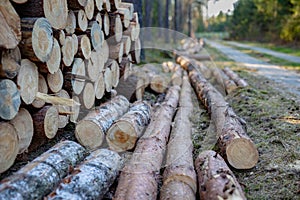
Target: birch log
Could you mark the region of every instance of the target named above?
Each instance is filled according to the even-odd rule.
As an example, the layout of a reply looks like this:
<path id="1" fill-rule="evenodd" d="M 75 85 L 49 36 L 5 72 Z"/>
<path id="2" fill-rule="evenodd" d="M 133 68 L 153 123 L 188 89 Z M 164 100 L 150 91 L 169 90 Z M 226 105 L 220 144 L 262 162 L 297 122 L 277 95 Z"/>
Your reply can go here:
<path id="1" fill-rule="evenodd" d="M 245 200 L 246 198 L 240 185 L 232 172 L 220 155 L 213 151 L 205 151 L 200 153 L 197 158 L 195 162 L 196 169 L 198 174 L 199 194 L 200 199 L 234 199 Z"/>
<path id="2" fill-rule="evenodd" d="M 21 104 L 21 100 L 20 93 L 15 83 L 12 81 L 8 79 L 3 79 L 1 80 L 0 81 L 0 116 L 1 118 L 6 120 L 10 120 L 16 116 L 18 112 L 19 108 Z"/>
<path id="3" fill-rule="evenodd" d="M 109 145 L 110 149 L 119 152 L 129 150 L 134 148 L 136 143 L 137 139 L 141 137 L 145 128 L 146 128 L 150 120 L 151 110 L 151 106 L 147 103 L 142 101 L 138 101 L 133 104 L 130 108 L 128 112 L 115 122 L 114 123 L 107 132 L 106 139 Z"/>
<path id="4" fill-rule="evenodd" d="M 73 167 L 83 159 L 86 153 L 84 148 L 75 142 L 66 140 L 57 144 L 50 149 L 46 152 L 29 163 L 22 168 L 11 176 L 3 180 L 0 185 L 0 199 L 42 199 L 46 195 L 50 193 L 56 186 L 62 178 L 63 178 L 68 174 L 70 167 Z"/>
<path id="5" fill-rule="evenodd" d="M 84 162 L 74 169 L 73 173 L 66 177 L 62 181 L 56 190 L 48 195 L 48 200 L 69 199 L 85 200 L 88 199 L 102 199 L 113 183 L 120 171 L 122 166 L 122 158 L 115 152 L 105 149 L 100 149 L 91 153 L 84 161 Z"/>
<path id="6" fill-rule="evenodd" d="M 154 113 L 153 118 L 145 132 L 138 142 L 132 157 L 125 166 L 122 171 L 114 199 L 119 200 L 132 199 L 130 200 L 147 199 L 156 199 L 157 195 L 158 185 L 157 181 L 163 160 L 171 126 L 172 119 L 178 104 L 180 87 L 176 86 L 172 86 L 169 90 L 164 101 L 158 110 Z"/>
<path id="7" fill-rule="evenodd" d="M 223 97 L 195 68 L 193 64 L 190 60 L 185 57 L 178 57 L 176 61 L 180 62 L 181 66 L 188 70 L 190 79 L 193 86 L 199 98 L 206 107 L 211 114 L 211 118 L 214 124 L 215 124 L 218 141 L 218 146 L 220 150 L 221 155 L 228 161 L 231 166 L 237 169 L 249 169 L 255 166 L 258 161 L 259 155 L 256 146 L 246 133 L 245 125 L 246 125 L 245 121 L 236 115 L 233 110 L 228 104 Z"/>
<path id="8" fill-rule="evenodd" d="M 17 156 L 19 149 L 19 145 L 18 136 L 15 129 L 11 124 L 4 122 L 0 122 L 0 173 L 4 172 L 12 166 Z"/>
<path id="9" fill-rule="evenodd" d="M 163 185 L 161 189 L 160 199 L 164 200 L 167 199 L 190 199 L 188 200 L 196 199 L 197 186 L 196 173 L 194 169 L 193 156 L 192 130 L 192 126 L 190 120 L 191 114 L 192 116 L 193 106 L 191 96 L 191 87 L 187 76 L 185 76 L 183 80 L 182 90 L 180 96 L 179 109 L 174 120 L 175 124 L 172 130 L 167 148 L 166 165 L 165 170 L 163 174 Z"/>
<path id="10" fill-rule="evenodd" d="M 223 70 L 227 76 L 229 76 L 238 86 L 243 87 L 247 87 L 248 85 L 248 84 L 245 80 L 241 78 L 234 72 L 229 68 L 227 67 L 226 66 Z"/>
<path id="11" fill-rule="evenodd" d="M 105 135 L 107 131 L 115 120 L 122 116 L 128 110 L 129 106 L 129 102 L 124 96 L 118 96 L 107 102 L 103 104 L 98 107 L 93 111 L 89 112 L 87 116 L 77 124 L 75 131 L 75 135 L 78 141 L 84 146 L 89 149 L 95 149 L 101 146 L 103 142 Z"/>

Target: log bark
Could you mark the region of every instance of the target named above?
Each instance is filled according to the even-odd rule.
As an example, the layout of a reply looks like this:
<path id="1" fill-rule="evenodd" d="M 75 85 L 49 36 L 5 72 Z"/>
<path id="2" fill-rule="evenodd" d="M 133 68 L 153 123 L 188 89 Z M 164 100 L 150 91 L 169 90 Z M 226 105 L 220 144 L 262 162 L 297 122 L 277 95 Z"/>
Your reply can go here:
<path id="1" fill-rule="evenodd" d="M 53 74 L 47 74 L 47 81 L 49 89 L 54 93 L 56 93 L 60 91 L 62 89 L 64 81 L 64 77 L 62 72 L 59 68 L 58 71 Z"/>
<path id="2" fill-rule="evenodd" d="M 178 104 L 180 87 L 175 86 L 170 88 L 163 103 L 161 105 L 159 109 L 154 113 L 153 118 L 145 132 L 138 142 L 132 157 L 125 166 L 122 171 L 114 199 L 157 199 L 157 193 L 158 185 L 157 181 L 160 169 L 162 164 L 166 146 L 170 131 L 172 119 Z"/>
<path id="3" fill-rule="evenodd" d="M 113 151 L 121 152 L 132 149 L 135 147 L 136 142 L 142 135 L 145 129 L 149 123 L 151 114 L 151 107 L 148 103 L 141 101 L 134 103 L 130 108 L 128 112 L 115 122 L 110 128 L 107 133 L 106 137 L 106 141 L 108 142 L 110 149 L 115 150 Z"/>
<path id="4" fill-rule="evenodd" d="M 95 4 L 98 11 L 102 11 L 103 9 L 103 0 L 95 0 Z"/>
<path id="5" fill-rule="evenodd" d="M 58 124 L 58 128 L 62 128 L 67 127 L 65 126 L 69 123 L 70 115 L 66 114 L 60 114 L 63 113 L 70 113 L 71 111 L 70 107 L 65 105 L 58 105 L 56 106 L 57 108 L 59 113 Z M 67 91 L 66 91 L 62 89 L 63 90 L 61 90 L 57 93 L 54 95 L 56 96 L 68 99 L 70 99 L 70 96 Z"/>
<path id="6" fill-rule="evenodd" d="M 96 108 L 92 111 L 81 121 L 77 125 L 75 131 L 75 135 L 78 141 L 84 146 L 89 149 L 95 149 L 101 146 L 103 142 L 105 135 L 107 131 L 114 121 L 124 114 L 128 110 L 129 106 L 129 102 L 124 96 L 118 96 L 107 102 L 103 104 Z"/>
<path id="7" fill-rule="evenodd" d="M 197 158 L 195 162 L 196 169 L 198 174 L 199 194 L 200 199 L 246 199 L 246 198 L 241 187 L 233 173 L 227 165 L 220 155 L 213 151 L 205 151 L 200 153 Z"/>
<path id="8" fill-rule="evenodd" d="M 77 20 L 75 15 L 73 11 L 71 10 L 69 10 L 66 24 L 65 30 L 67 34 L 73 34 L 75 32 L 76 26 L 76 20 Z"/>
<path id="9" fill-rule="evenodd" d="M 17 47 L 14 49 L 3 50 L 2 52 L 2 55 L 0 67 L 0 77 L 2 78 L 6 78 L 13 79 L 18 73 L 20 69 L 21 61 L 21 55 L 20 51 L 18 47 Z"/>
<path id="10" fill-rule="evenodd" d="M 78 56 L 80 56 L 80 57 L 85 59 L 89 59 L 91 55 L 91 43 L 89 37 L 86 35 L 78 35 Z"/>
<path id="11" fill-rule="evenodd" d="M 128 56 L 129 53 L 131 48 L 131 40 L 129 36 L 123 35 L 121 41 L 124 45 L 123 55 L 126 56 Z"/>
<path id="12" fill-rule="evenodd" d="M 81 58 L 75 58 L 73 64 L 71 68 L 68 68 L 68 70 L 65 70 L 65 75 L 69 77 L 67 78 L 65 78 L 65 83 L 64 88 L 68 91 L 72 91 L 73 94 L 79 95 L 82 91 L 85 85 L 85 79 L 76 77 L 79 76 L 83 77 L 86 75 L 85 64 Z M 72 71 L 69 71 L 70 70 Z"/>
<path id="13" fill-rule="evenodd" d="M 28 151 L 27 150 L 31 143 L 34 131 L 33 126 L 33 122 L 32 118 L 30 114 L 25 108 L 21 108 L 15 118 L 14 118 L 9 122 L 12 124 L 16 131 L 18 138 L 18 154 L 20 154 L 26 151 Z"/>
<path id="14" fill-rule="evenodd" d="M 98 77 L 98 78 L 94 84 L 95 91 L 95 95 L 96 99 L 100 99 L 104 96 L 105 90 L 105 85 L 103 73 L 101 72 Z"/>
<path id="15" fill-rule="evenodd" d="M 113 183 L 120 171 L 123 165 L 123 161 L 121 157 L 116 153 L 112 151 L 105 149 L 100 149 L 91 153 L 84 161 L 84 162 L 74 169 L 73 173 L 66 177 L 62 181 L 55 191 L 51 193 L 46 198 L 50 200 L 67 199 L 75 199 L 79 200 L 92 199 L 102 199 Z M 79 188 L 81 189 L 74 189 Z"/>
<path id="16" fill-rule="evenodd" d="M 238 88 L 237 87 L 237 86 L 234 81 L 230 80 L 230 78 L 221 70 L 217 68 L 213 68 L 215 69 L 212 69 L 212 74 L 216 80 L 219 85 L 223 87 L 223 88 L 226 92 L 226 94 L 230 94 L 231 93 Z"/>
<path id="17" fill-rule="evenodd" d="M 39 74 L 38 79 L 38 92 L 46 94 L 48 93 L 48 86 L 46 80 L 43 75 Z M 45 101 L 41 100 L 40 100 L 36 98 L 32 103 L 32 106 L 36 108 L 41 108 L 45 105 Z"/>
<path id="18" fill-rule="evenodd" d="M 190 121 L 193 109 L 191 94 L 191 87 L 187 76 L 184 76 L 183 80 L 182 89 L 180 95 L 179 109 L 174 120 L 175 124 L 172 129 L 167 148 L 166 165 L 163 175 L 163 185 L 161 189 L 160 199 L 196 199 L 197 186 L 196 173 L 194 169 L 193 156 L 192 128 L 192 125 Z M 180 190 L 184 189 L 184 191 Z"/>
<path id="19" fill-rule="evenodd" d="M 8 0 L 5 0 L 1 2 L 0 9 L 0 47 L 7 49 L 12 49 L 16 48 L 18 44 L 21 40 L 21 33 L 20 18 L 19 16 L 16 12 L 14 8 Z"/>
<path id="20" fill-rule="evenodd" d="M 226 66 L 223 70 L 225 74 L 229 77 L 240 87 L 247 87 L 248 85 L 248 84 L 245 80 L 241 78 L 234 72 L 229 68 L 227 67 Z"/>
<path id="21" fill-rule="evenodd" d="M 50 23 L 53 28 L 61 30 L 65 28 L 67 24 L 68 12 L 68 7 L 67 0 L 58 0 L 60 1 L 54 0 L 43 0 L 43 8 L 45 16 L 49 21 Z"/>
<path id="22" fill-rule="evenodd" d="M 94 14 L 94 6 L 95 8 L 94 0 L 87 0 L 87 4 L 84 6 L 84 10 L 86 14 L 88 20 L 91 20 L 93 18 Z"/>
<path id="23" fill-rule="evenodd" d="M 67 36 L 65 39 L 64 45 L 62 46 L 61 51 L 63 63 L 66 65 L 64 66 L 71 66 L 72 63 L 74 59 L 74 55 L 75 49 L 74 40 L 71 36 Z"/>
<path id="24" fill-rule="evenodd" d="M 35 99 L 36 95 L 38 91 L 38 78 L 39 72 L 38 74 L 37 66 L 32 62 L 27 59 L 23 59 L 21 62 L 21 67 L 19 73 L 17 77 L 17 84 L 19 88 L 21 97 L 24 103 L 27 104 L 27 105 L 32 103 Z"/>
<path id="25" fill-rule="evenodd" d="M 0 189 L 0 199 L 41 199 L 52 191 L 63 177 L 65 177 L 68 173 L 70 168 L 75 167 L 84 157 L 86 153 L 85 149 L 81 146 L 75 142 L 66 140 L 57 144 L 46 152 L 41 155 L 12 175 L 13 176 L 8 177 L 1 182 Z"/>
<path id="26" fill-rule="evenodd" d="M 237 169 L 249 169 L 255 166 L 258 161 L 258 152 L 256 146 L 246 133 L 245 121 L 236 115 L 233 110 L 224 99 L 222 95 L 202 76 L 202 74 L 197 71 L 193 63 L 188 59 L 184 57 L 178 57 L 177 60 L 181 65 L 184 68 L 188 70 L 190 79 L 198 97 L 207 108 L 211 114 L 211 118 L 215 126 L 218 140 L 218 146 L 220 150 L 221 155 L 228 161 L 231 166 Z"/>
<path id="27" fill-rule="evenodd" d="M 124 43 L 122 42 L 120 42 L 114 45 L 111 44 L 109 47 L 109 58 L 112 59 L 117 60 L 117 61 L 119 64 L 122 60 L 123 55 L 124 51 Z"/>
<path id="28" fill-rule="evenodd" d="M 0 80 L 0 116 L 2 119 L 9 120 L 13 118 L 17 115 L 21 102 L 20 92 L 19 92 L 17 87 L 15 83 L 12 81 L 8 79 L 4 79 Z"/>
<path id="29" fill-rule="evenodd" d="M 68 8 L 72 10 L 77 10 L 83 8 L 87 5 L 87 0 L 67 0 L 68 4 Z"/>
<path id="30" fill-rule="evenodd" d="M 183 82 L 182 78 L 183 74 L 183 70 L 180 68 L 178 68 L 173 74 L 171 78 L 172 85 L 176 85 L 181 86 L 182 82 Z"/>
<path id="31" fill-rule="evenodd" d="M 13 164 L 17 156 L 19 148 L 19 145 L 18 136 L 15 129 L 11 124 L 4 122 L 0 122 L 0 156 L 0 173 L 1 173 L 9 169 Z"/>
<path id="32" fill-rule="evenodd" d="M 118 14 L 111 14 L 113 13 L 109 14 L 110 27 L 109 34 L 108 38 L 110 38 L 115 42 L 117 43 L 121 41 L 123 33 L 123 27 L 120 15 Z"/>

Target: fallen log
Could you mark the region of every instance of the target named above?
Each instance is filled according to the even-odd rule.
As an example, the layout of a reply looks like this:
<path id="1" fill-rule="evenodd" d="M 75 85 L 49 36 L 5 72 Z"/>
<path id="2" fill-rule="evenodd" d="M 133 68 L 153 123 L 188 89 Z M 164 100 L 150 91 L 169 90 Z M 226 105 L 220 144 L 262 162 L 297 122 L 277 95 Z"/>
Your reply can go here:
<path id="1" fill-rule="evenodd" d="M 245 80 L 241 78 L 234 72 L 229 68 L 227 67 L 226 66 L 223 70 L 227 76 L 231 78 L 238 86 L 243 87 L 247 87 L 248 85 L 248 84 Z"/>
<path id="2" fill-rule="evenodd" d="M 102 24 L 103 30 L 105 34 L 105 36 L 109 36 L 110 32 L 110 20 L 109 15 L 106 11 L 103 15 L 102 13 Z"/>
<path id="3" fill-rule="evenodd" d="M 193 145 L 191 136 L 192 132 L 192 126 L 190 120 L 191 114 L 192 116 L 193 106 L 191 96 L 191 87 L 187 76 L 184 76 L 183 81 L 182 89 L 180 95 L 179 109 L 174 120 L 175 124 L 172 128 L 172 130 L 168 144 L 167 149 L 166 163 L 166 167 L 163 174 L 163 184 L 161 190 L 160 199 L 194 199 L 197 191 L 197 186 L 196 173 L 194 169 L 193 156 Z M 180 190 L 184 189 L 184 191 Z"/>
<path id="4" fill-rule="evenodd" d="M 29 163 L 22 168 L 11 176 L 3 180 L 0 185 L 0 199 L 41 199 L 52 191 L 62 178 L 64 178 L 68 173 L 70 168 L 73 167 L 83 159 L 86 153 L 85 149 L 78 144 L 72 141 L 64 141 L 57 144 L 46 152 Z"/>
<path id="5" fill-rule="evenodd" d="M 185 57 L 178 57 L 177 60 L 181 66 L 187 70 L 192 84 L 198 97 L 202 102 L 208 110 L 211 115 L 212 122 L 215 124 L 218 141 L 218 146 L 220 150 L 221 155 L 228 161 L 231 166 L 237 169 L 249 169 L 253 167 L 257 164 L 259 156 L 256 146 L 246 133 L 245 124 L 244 120 L 239 117 L 235 114 L 233 110 L 228 104 L 220 93 L 199 73 L 189 59 Z"/>
<path id="6" fill-rule="evenodd" d="M 105 135 L 107 131 L 115 120 L 122 116 L 129 108 L 129 104 L 128 100 L 124 97 L 119 95 L 107 102 L 95 108 L 95 110 L 89 112 L 87 116 L 76 125 L 75 134 L 78 141 L 84 146 L 89 149 L 95 149 L 101 146 L 103 142 Z"/>
<path id="7" fill-rule="evenodd" d="M 20 93 L 15 83 L 12 81 L 8 79 L 4 79 L 0 80 L 0 117 L 5 120 L 10 120 L 14 118 L 17 114 L 20 106 L 21 104 L 21 100 Z"/>
<path id="8" fill-rule="evenodd" d="M 178 104 L 180 87 L 174 86 L 169 89 L 164 101 L 154 114 L 150 123 L 143 136 L 139 140 L 132 157 L 125 166 L 122 171 L 114 199 L 152 199 L 157 199 L 158 182 L 157 184 L 159 172 L 161 168 L 170 131 L 172 119 Z"/>
<path id="9" fill-rule="evenodd" d="M 171 81 L 172 85 L 176 85 L 181 86 L 182 82 L 183 82 L 182 78 L 183 74 L 183 70 L 180 68 L 178 68 L 173 74 L 171 78 Z"/>
<path id="10" fill-rule="evenodd" d="M 221 70 L 217 68 L 213 68 L 215 69 L 212 69 L 212 74 L 215 78 L 218 84 L 223 87 L 223 88 L 226 92 L 228 94 L 232 93 L 233 91 L 237 89 L 237 86 L 234 81 L 230 80 L 230 78 Z"/>
<path id="11" fill-rule="evenodd" d="M 0 169 L 0 173 L 4 172 L 12 166 L 17 156 L 19 149 L 19 143 L 18 136 L 15 129 L 11 124 L 4 122 L 0 122 Z M 11 199 L 11 196 L 10 198 L 1 198 L 1 195 L 0 196 L 1 199 Z M 0 192 L 1 194 L 1 189 L 0 188 Z"/>
<path id="12" fill-rule="evenodd" d="M 16 116 L 10 122 L 10 124 L 12 124 L 16 131 L 18 138 L 18 154 L 20 154 L 26 151 L 28 151 L 27 150 L 31 143 L 34 131 L 32 118 L 30 114 L 25 108 L 21 108 Z"/>
<path id="13" fill-rule="evenodd" d="M 14 48 L 16 49 L 10 49 L 4 50 L 2 51 L 0 69 L 0 77 L 2 78 L 6 78 L 13 79 L 18 73 L 20 69 L 21 61 L 21 55 L 20 51 L 18 47 Z"/>
<path id="14" fill-rule="evenodd" d="M 100 149 L 93 152 L 86 158 L 82 164 L 75 168 L 71 174 L 62 180 L 62 181 L 55 191 L 54 191 L 47 196 L 47 200 L 64 199 L 75 199 L 79 200 L 92 199 L 102 199 L 113 183 L 120 171 L 123 165 L 122 158 L 115 152 L 105 149 Z"/>
<path id="15" fill-rule="evenodd" d="M 195 164 L 198 176 L 199 191 L 199 195 L 200 199 L 240 199 L 242 200 L 246 198 L 240 185 L 232 172 L 223 159 L 220 155 L 213 151 L 209 150 L 210 151 L 205 151 L 199 154 L 195 162 Z"/>
<path id="16" fill-rule="evenodd" d="M 132 149 L 135 147 L 136 142 L 142 135 L 150 120 L 151 110 L 151 106 L 147 103 L 142 101 L 138 101 L 133 104 L 130 108 L 128 112 L 115 122 L 114 123 L 107 132 L 106 137 L 106 141 L 108 142 L 110 149 L 115 150 L 113 151 L 121 152 Z"/>

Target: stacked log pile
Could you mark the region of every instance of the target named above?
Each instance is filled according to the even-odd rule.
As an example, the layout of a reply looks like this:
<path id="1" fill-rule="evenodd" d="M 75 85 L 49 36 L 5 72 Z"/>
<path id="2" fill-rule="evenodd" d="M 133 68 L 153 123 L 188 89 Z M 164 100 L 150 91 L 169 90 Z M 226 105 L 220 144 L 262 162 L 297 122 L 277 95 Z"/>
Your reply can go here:
<path id="1" fill-rule="evenodd" d="M 7 156 L 1 157 L 0 165 L 0 173 L 8 169 L 12 164 L 18 153 L 36 149 L 47 140 L 55 137 L 58 129 L 66 126 L 70 120 L 77 123 L 80 109 L 91 109 L 96 99 L 102 99 L 105 93 L 118 86 L 120 74 L 130 70 L 131 63 L 140 63 L 140 48 L 138 15 L 133 11 L 133 4 L 114 0 L 107 1 L 97 0 L 12 0 L 14 1 L 4 0 L 0 4 L 0 94 L 1 147 L 0 153 Z M 10 147 L 9 153 L 5 145 Z M 24 124 L 23 128 L 20 124 Z"/>

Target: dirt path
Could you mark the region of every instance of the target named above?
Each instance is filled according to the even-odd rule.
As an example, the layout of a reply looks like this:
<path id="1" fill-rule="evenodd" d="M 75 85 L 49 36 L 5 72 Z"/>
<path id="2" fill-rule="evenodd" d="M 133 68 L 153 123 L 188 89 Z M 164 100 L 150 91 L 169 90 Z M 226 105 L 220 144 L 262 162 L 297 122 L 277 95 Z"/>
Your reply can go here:
<path id="1" fill-rule="evenodd" d="M 244 44 L 242 44 L 237 42 L 229 41 L 231 42 L 226 42 L 227 44 L 238 47 L 242 48 L 249 49 L 262 53 L 270 55 L 275 57 L 280 58 L 284 60 L 300 64 L 300 57 L 296 56 L 294 56 L 283 53 L 278 52 L 264 48 L 252 46 Z"/>
<path id="2" fill-rule="evenodd" d="M 222 52 L 225 55 L 236 62 L 238 62 L 249 68 L 255 69 L 257 70 L 257 74 L 262 75 L 278 83 L 279 83 L 288 91 L 299 96 L 300 98 L 300 74 L 297 73 L 293 71 L 284 69 L 279 66 L 272 65 L 266 62 L 259 60 L 237 50 L 231 47 L 223 45 L 217 42 L 209 40 L 206 40 L 206 43 Z"/>

